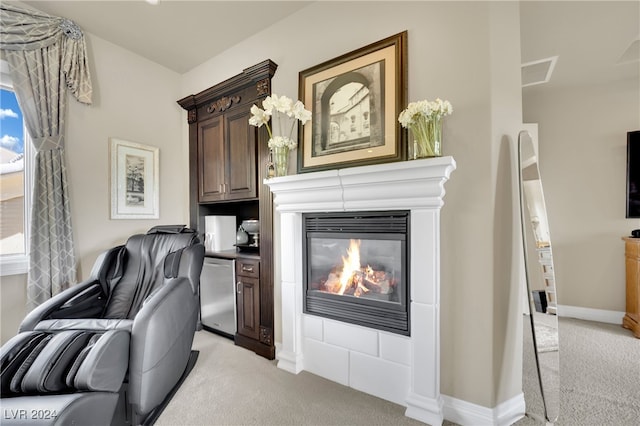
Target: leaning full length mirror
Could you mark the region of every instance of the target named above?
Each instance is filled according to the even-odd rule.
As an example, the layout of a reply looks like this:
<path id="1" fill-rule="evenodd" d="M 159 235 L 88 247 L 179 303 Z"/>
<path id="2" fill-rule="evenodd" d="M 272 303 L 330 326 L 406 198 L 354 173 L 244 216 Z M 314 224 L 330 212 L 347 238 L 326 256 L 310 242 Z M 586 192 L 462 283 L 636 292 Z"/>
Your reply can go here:
<path id="1" fill-rule="evenodd" d="M 522 221 L 522 231 L 529 312 L 525 313 L 530 322 L 537 374 L 541 392 L 545 419 L 548 422 L 555 422 L 559 414 L 559 344 L 556 291 L 551 241 L 545 203 L 538 165 L 538 158 L 531 135 L 525 131 L 519 133 L 520 208 Z M 535 413 L 529 412 L 529 406 L 526 413 L 536 418 Z"/>

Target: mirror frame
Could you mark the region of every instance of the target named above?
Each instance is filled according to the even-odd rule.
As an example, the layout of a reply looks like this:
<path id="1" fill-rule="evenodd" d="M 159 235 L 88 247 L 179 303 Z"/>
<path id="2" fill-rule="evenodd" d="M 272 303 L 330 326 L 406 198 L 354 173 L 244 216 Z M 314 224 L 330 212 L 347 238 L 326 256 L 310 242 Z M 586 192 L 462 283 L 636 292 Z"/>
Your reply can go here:
<path id="1" fill-rule="evenodd" d="M 559 376 L 556 383 L 551 383 L 548 377 L 544 377 L 544 369 L 536 331 L 536 306 L 532 299 L 532 284 L 530 276 L 531 268 L 529 264 L 528 241 L 527 235 L 530 231 L 534 233 L 533 228 L 527 233 L 529 205 L 525 193 L 523 174 L 523 163 L 526 159 L 522 156 L 524 137 L 528 137 L 531 141 L 531 146 L 535 160 L 532 164 L 527 166 L 535 165 L 540 182 L 541 198 L 543 203 L 545 216 L 547 216 L 546 207 L 540 174 L 538 156 L 536 149 L 533 145 L 533 139 L 528 131 L 524 130 L 518 134 L 518 163 L 519 203 L 524 263 L 524 269 L 529 315 L 538 381 L 542 398 L 544 413 L 544 420 L 551 423 L 556 422 L 559 416 L 560 391 L 559 386 Z M 556 290 L 555 275 L 553 269 L 553 259 L 550 234 L 548 239 L 550 256 L 551 274 L 553 274 L 554 295 Z M 559 348 L 554 351 L 557 358 L 553 360 L 559 366 Z M 555 320 L 555 328 L 558 333 L 557 311 L 553 313 Z M 536 417 L 533 413 L 527 412 L 527 416 Z M 544 357 L 552 356 L 545 353 Z M 557 336 L 559 346 L 559 332 Z M 555 300 L 557 308 L 557 296 Z"/>

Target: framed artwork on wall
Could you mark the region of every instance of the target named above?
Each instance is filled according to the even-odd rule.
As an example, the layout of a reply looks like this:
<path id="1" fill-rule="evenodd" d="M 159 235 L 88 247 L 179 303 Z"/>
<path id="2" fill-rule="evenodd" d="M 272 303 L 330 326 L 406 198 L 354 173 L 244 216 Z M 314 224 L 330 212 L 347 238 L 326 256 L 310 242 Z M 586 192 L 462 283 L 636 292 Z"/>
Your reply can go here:
<path id="1" fill-rule="evenodd" d="M 407 90 L 407 31 L 400 33 L 300 72 L 299 77 L 299 98 L 312 113 L 311 122 L 299 127 L 298 172 L 307 172 L 397 161 L 406 159 L 406 136 L 398 122 L 397 117 L 406 104 Z"/>
<path id="2" fill-rule="evenodd" d="M 110 182 L 111 204 L 111 219 L 159 219 L 159 148 L 115 138 L 110 138 Z"/>

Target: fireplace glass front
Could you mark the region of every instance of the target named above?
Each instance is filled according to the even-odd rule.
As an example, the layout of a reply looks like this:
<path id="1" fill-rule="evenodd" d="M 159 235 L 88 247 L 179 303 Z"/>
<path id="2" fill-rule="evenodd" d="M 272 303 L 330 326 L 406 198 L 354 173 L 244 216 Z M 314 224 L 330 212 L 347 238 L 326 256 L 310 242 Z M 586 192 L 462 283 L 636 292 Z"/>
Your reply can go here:
<path id="1" fill-rule="evenodd" d="M 303 215 L 304 237 L 303 241 L 305 277 L 304 312 L 373 328 L 409 335 L 408 290 L 408 242 L 409 212 L 405 211 L 385 212 L 309 213 Z"/>

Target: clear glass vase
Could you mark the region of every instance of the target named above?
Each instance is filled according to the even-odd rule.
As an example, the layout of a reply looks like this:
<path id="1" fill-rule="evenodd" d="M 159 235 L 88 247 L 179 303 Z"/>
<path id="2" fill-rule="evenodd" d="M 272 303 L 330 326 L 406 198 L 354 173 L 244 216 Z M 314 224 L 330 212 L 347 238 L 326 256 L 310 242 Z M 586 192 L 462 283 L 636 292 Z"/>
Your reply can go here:
<path id="1" fill-rule="evenodd" d="M 275 176 L 279 177 L 282 176 L 286 176 L 288 173 L 289 147 L 284 146 L 280 147 L 275 147 L 271 148 L 273 155 L 273 160 L 275 167 Z"/>
<path id="2" fill-rule="evenodd" d="M 442 156 L 442 116 L 418 123 L 413 127 L 411 128 L 414 138 L 413 145 L 409 147 L 409 158 L 413 159 L 434 157 L 438 157 Z"/>

